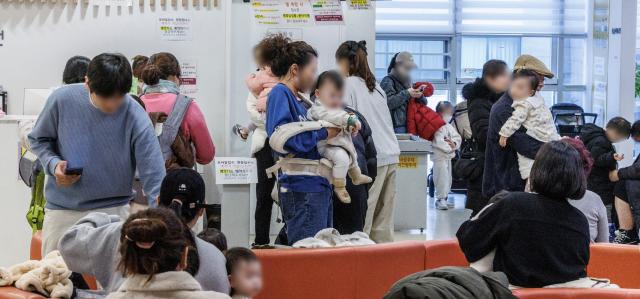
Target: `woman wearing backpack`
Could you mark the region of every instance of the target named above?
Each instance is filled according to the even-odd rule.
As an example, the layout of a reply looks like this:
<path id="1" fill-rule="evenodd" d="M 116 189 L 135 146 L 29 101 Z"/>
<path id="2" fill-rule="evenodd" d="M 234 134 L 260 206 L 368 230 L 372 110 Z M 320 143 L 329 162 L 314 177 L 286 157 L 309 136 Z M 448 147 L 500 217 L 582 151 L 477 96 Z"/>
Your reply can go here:
<path id="1" fill-rule="evenodd" d="M 490 112 L 493 105 L 509 87 L 510 79 L 507 65 L 504 61 L 498 60 L 489 60 L 483 66 L 482 77 L 478 78 L 473 82 L 468 84 L 463 87 L 462 94 L 467 102 L 468 115 L 474 143 L 478 161 L 475 165 L 480 168 L 478 177 L 468 179 L 466 208 L 472 210 L 472 216 L 477 213 L 487 204 L 488 199 L 483 197 L 482 190 L 484 159 Z"/>
<path id="2" fill-rule="evenodd" d="M 170 53 L 163 52 L 152 55 L 149 59 L 147 65 L 142 69 L 141 78 L 145 84 L 141 98 L 148 113 L 159 112 L 165 113 L 170 117 L 175 105 L 178 101 L 179 97 L 179 89 L 181 72 L 179 63 L 175 56 Z M 186 110 L 180 126 L 180 134 L 188 142 L 187 149 L 193 145 L 195 157 L 195 162 L 203 165 L 208 164 L 213 160 L 215 153 L 215 148 L 203 114 L 199 107 L 195 101 L 191 101 Z"/>

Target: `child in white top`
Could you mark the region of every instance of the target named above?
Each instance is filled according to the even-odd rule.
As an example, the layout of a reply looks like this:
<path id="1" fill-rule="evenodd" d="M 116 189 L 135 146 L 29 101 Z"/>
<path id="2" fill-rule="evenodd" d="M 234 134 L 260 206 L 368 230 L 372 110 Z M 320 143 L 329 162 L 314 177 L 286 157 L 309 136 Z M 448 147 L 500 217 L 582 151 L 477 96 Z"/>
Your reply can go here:
<path id="1" fill-rule="evenodd" d="M 510 136 L 522 126 L 526 127 L 528 135 L 542 142 L 547 142 L 560 139 L 550 110 L 546 105 L 542 96 L 536 92 L 539 83 L 536 75 L 534 72 L 524 69 L 514 73 L 512 82 L 509 93 L 513 101 L 512 107 L 514 108 L 512 115 L 501 128 L 499 133 L 500 137 L 499 143 L 501 147 L 505 147 Z M 522 180 L 527 180 L 529 176 L 534 160 L 528 158 L 522 155 L 518 154 L 518 162 Z"/>
<path id="2" fill-rule="evenodd" d="M 452 117 L 454 110 L 453 106 L 450 102 L 444 101 L 437 104 L 436 111 L 446 123 L 435 132 L 432 143 L 434 153 L 432 157 L 433 163 L 433 176 L 436 193 L 436 200 L 435 205 L 438 210 L 446 210 L 450 207 L 447 202 L 449 191 L 450 193 L 452 182 L 452 166 L 451 161 L 455 156 L 456 149 L 459 149 L 462 139 L 456 129 L 449 123 Z"/>
<path id="3" fill-rule="evenodd" d="M 308 111 L 308 117 L 313 120 L 323 120 L 331 123 L 343 129 L 342 133 L 335 137 L 325 141 L 318 143 L 318 150 L 321 155 L 333 163 L 333 167 L 332 171 L 334 191 L 339 199 L 345 203 L 350 203 L 351 199 L 346 189 L 346 177 L 348 173 L 354 185 L 358 185 L 371 183 L 372 179 L 362 173 L 357 162 L 357 153 L 353 144 L 351 136 L 353 132 L 359 130 L 361 125 L 355 114 L 348 113 L 343 109 L 344 81 L 341 75 L 334 71 L 326 71 L 319 75 L 315 92 L 316 100 L 314 104 Z"/>

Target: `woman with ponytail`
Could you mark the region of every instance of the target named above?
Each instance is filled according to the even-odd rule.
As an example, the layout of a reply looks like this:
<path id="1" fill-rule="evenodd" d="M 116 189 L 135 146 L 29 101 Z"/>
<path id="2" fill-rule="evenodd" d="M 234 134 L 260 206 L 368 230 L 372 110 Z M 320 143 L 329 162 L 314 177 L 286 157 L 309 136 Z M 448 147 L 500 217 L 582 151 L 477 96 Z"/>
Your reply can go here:
<path id="1" fill-rule="evenodd" d="M 377 154 L 377 176 L 369 192 L 368 206 L 364 229 L 376 243 L 393 241 L 393 208 L 396 195 L 396 171 L 399 161 L 400 149 L 394 131 L 390 112 L 387 103 L 387 95 L 376 81 L 374 75 L 371 71 L 368 64 L 366 42 L 347 41 L 340 45 L 335 55 L 336 61 L 342 73 L 347 78 L 345 82 L 345 103 L 359 112 L 367 119 L 370 125 Z"/>
<path id="2" fill-rule="evenodd" d="M 226 261 L 223 254 L 214 246 L 196 237 L 192 229 L 207 207 L 205 196 L 205 185 L 203 179 L 194 169 L 181 168 L 168 171 L 162 183 L 158 200 L 158 206 L 172 212 L 180 219 L 178 223 L 183 229 L 187 244 L 191 248 L 189 252 L 190 256 L 188 268 L 204 290 L 228 293 L 229 285 L 225 265 Z M 102 213 L 91 213 L 80 220 L 67 231 L 60 240 L 59 249 L 69 268 L 75 272 L 93 275 L 104 289 L 110 292 L 118 290 L 124 280 L 123 275 L 128 273 L 118 270 L 118 247 L 124 246 L 121 239 L 121 234 L 124 228 L 122 219 Z"/>
<path id="3" fill-rule="evenodd" d="M 317 65 L 317 53 L 314 48 L 302 41 L 293 42 L 282 35 L 278 35 L 272 38 L 276 51 L 271 66 L 272 73 L 279 78 L 280 82 L 268 94 L 266 128 L 274 153 L 280 156 L 279 165 L 283 167 L 278 171 L 279 198 L 286 227 L 287 240 L 290 246 L 300 240 L 308 237 L 312 237 L 319 231 L 325 228 L 332 227 L 332 189 L 327 177 L 315 174 L 320 173 L 321 167 L 318 162 L 321 158 L 317 145 L 320 141 L 329 139 L 338 135 L 342 130 L 335 128 L 319 128 L 297 133 L 286 140 L 283 146 L 272 146 L 278 141 L 276 129 L 291 123 L 299 123 L 307 121 L 308 107 L 303 102 L 308 102 L 301 93 L 310 92 L 316 79 Z M 303 159 L 308 166 L 300 165 L 298 167 L 305 167 L 305 171 L 296 171 L 286 165 L 292 165 Z"/>
<path id="4" fill-rule="evenodd" d="M 120 237 L 118 270 L 125 278 L 118 290 L 108 295 L 106 299 L 118 299 L 122 298 L 135 299 L 175 298 L 198 299 L 203 298 L 219 299 L 230 298 L 225 294 L 209 291 L 203 291 L 198 281 L 193 278 L 194 269 L 190 269 L 189 261 L 192 257 L 191 252 L 195 250 L 189 237 L 188 230 L 176 215 L 166 208 L 155 208 L 141 211 L 134 214 L 123 224 L 120 233 Z"/>
<path id="5" fill-rule="evenodd" d="M 162 112 L 170 115 L 180 96 L 179 91 L 181 71 L 179 62 L 173 54 L 164 52 L 152 55 L 148 60 L 147 65 L 143 68 L 140 76 L 145 85 L 142 95 L 140 97 L 149 113 L 154 112 Z M 197 103 L 194 100 L 189 103 L 183 118 L 180 128 L 181 133 L 193 146 L 196 162 L 205 165 L 210 163 L 213 159 L 215 155 L 215 149 L 213 141 L 206 123 L 205 118 Z"/>

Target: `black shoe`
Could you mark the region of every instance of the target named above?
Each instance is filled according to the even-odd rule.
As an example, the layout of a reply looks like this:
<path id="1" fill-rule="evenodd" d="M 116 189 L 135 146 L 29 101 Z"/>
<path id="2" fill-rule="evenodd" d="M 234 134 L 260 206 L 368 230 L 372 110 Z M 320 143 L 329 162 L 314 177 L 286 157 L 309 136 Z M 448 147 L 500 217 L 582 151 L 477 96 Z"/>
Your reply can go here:
<path id="1" fill-rule="evenodd" d="M 616 231 L 615 230 L 615 234 L 614 243 L 619 244 L 637 245 L 639 242 L 638 233 L 633 230 L 624 230 L 620 229 Z"/>

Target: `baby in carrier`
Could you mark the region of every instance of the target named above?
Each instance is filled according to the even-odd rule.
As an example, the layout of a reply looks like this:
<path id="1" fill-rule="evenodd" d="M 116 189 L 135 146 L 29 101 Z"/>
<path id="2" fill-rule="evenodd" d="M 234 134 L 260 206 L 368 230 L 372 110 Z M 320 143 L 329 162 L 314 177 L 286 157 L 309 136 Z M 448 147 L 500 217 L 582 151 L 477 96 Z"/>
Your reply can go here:
<path id="1" fill-rule="evenodd" d="M 355 131 L 359 130 L 361 125 L 356 115 L 344 111 L 343 106 L 343 95 L 344 81 L 341 75 L 334 71 L 326 71 L 321 74 L 318 79 L 315 91 L 315 102 L 312 107 L 308 109 L 308 118 L 315 121 L 323 120 L 340 127 L 343 131 L 336 137 L 318 143 L 318 149 L 320 154 L 333 163 L 333 167 L 332 171 L 334 191 L 340 200 L 345 203 L 350 203 L 351 199 L 346 189 L 346 177 L 348 173 L 354 185 L 368 184 L 372 182 L 371 178 L 363 174 L 357 163 L 357 154 L 350 135 Z"/>
<path id="2" fill-rule="evenodd" d="M 545 105 L 544 98 L 536 92 L 539 83 L 538 78 L 534 72 L 524 69 L 514 73 L 512 82 L 509 93 L 513 100 L 512 106 L 514 109 L 512 115 L 501 128 L 499 132 L 500 138 L 499 143 L 501 147 L 506 147 L 508 139 L 522 126 L 526 127 L 528 135 L 542 142 L 548 142 L 560 139 L 551 113 L 548 107 Z M 527 180 L 529 176 L 534 160 L 528 158 L 522 155 L 518 154 L 518 161 L 520 173 L 523 180 Z"/>

